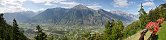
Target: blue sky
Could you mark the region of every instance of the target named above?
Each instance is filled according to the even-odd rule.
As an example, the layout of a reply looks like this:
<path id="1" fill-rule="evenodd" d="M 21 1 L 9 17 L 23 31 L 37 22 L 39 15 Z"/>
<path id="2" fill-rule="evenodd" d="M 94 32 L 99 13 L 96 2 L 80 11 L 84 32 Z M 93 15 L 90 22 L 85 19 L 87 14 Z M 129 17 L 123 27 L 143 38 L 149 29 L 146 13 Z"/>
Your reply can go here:
<path id="1" fill-rule="evenodd" d="M 81 4 L 86 6 L 95 10 L 100 9 L 100 8 L 108 11 L 118 11 L 116 10 L 120 11 L 124 11 L 132 14 L 138 14 L 138 10 L 140 9 L 140 4 L 142 3 L 144 7 L 145 10 L 148 11 L 153 8 L 154 8 L 160 4 L 166 3 L 166 0 L 0 0 L 0 13 L 11 12 L 15 12 L 28 11 L 32 11 L 36 12 L 42 10 L 44 10 L 50 8 L 62 7 L 63 8 L 71 8 L 75 6 L 76 5 Z"/>

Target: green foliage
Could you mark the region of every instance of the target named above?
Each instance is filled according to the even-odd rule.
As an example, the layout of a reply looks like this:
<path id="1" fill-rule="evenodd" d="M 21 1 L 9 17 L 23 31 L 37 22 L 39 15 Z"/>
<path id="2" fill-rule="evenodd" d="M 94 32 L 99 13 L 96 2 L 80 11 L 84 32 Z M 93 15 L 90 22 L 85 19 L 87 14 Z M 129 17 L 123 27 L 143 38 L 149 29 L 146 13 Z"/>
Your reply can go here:
<path id="1" fill-rule="evenodd" d="M 16 20 L 14 18 L 13 23 L 12 33 L 13 31 L 12 35 L 13 34 L 11 38 L 13 39 L 11 40 L 28 40 L 27 37 L 22 33 L 24 32 L 21 32 L 19 28 Z"/>
<path id="2" fill-rule="evenodd" d="M 139 15 L 140 24 L 139 24 L 142 29 L 143 29 L 146 24 L 150 21 L 148 15 L 144 10 L 142 4 L 141 5 L 141 9 L 138 11 L 140 16 Z"/>
<path id="3" fill-rule="evenodd" d="M 98 33 L 95 33 L 94 38 L 94 40 L 102 40 L 102 36 Z"/>
<path id="4" fill-rule="evenodd" d="M 162 16 L 162 13 L 161 13 L 159 8 L 157 7 L 156 9 L 152 10 L 149 11 L 149 14 L 150 20 L 154 22 L 158 19 L 160 19 L 158 18 Z"/>
<path id="5" fill-rule="evenodd" d="M 165 39 L 166 35 L 165 37 L 166 33 L 166 30 L 165 32 L 166 28 L 166 20 L 161 26 L 163 27 L 160 27 L 160 31 L 158 33 L 158 40 L 165 40 L 166 38 Z"/>
<path id="6" fill-rule="evenodd" d="M 113 27 L 113 23 L 114 21 L 112 21 L 112 24 L 110 23 L 110 21 L 107 21 L 106 25 L 105 25 L 104 36 L 103 36 L 104 38 L 103 38 L 104 40 L 111 40 L 111 34 L 112 33 L 111 30 L 112 28 L 111 27 Z M 112 25 L 110 26 L 110 25 Z"/>
<path id="7" fill-rule="evenodd" d="M 52 33 L 50 36 L 49 34 L 48 40 L 54 40 L 54 35 Z"/>
<path id="8" fill-rule="evenodd" d="M 21 33 L 18 27 L 17 23 L 15 19 L 13 20 L 14 22 L 13 21 L 13 26 L 10 25 L 6 23 L 6 22 L 3 17 L 3 14 L 0 14 L 0 39 L 5 40 L 29 40 L 23 33 L 22 31 Z"/>
<path id="9" fill-rule="evenodd" d="M 87 32 L 83 35 L 81 36 L 84 37 L 85 40 L 90 40 L 91 35 L 90 32 Z"/>
<path id="10" fill-rule="evenodd" d="M 149 16 L 151 21 L 155 21 L 160 18 L 166 18 L 166 9 L 165 11 L 166 5 L 165 7 L 166 4 L 161 4 L 160 6 L 155 8 L 155 9 L 149 11 L 149 15 L 147 16 Z"/>
<path id="11" fill-rule="evenodd" d="M 139 14 L 139 20 L 136 21 L 130 24 L 126 27 L 125 28 L 123 31 L 124 31 L 123 34 L 123 38 L 126 38 L 134 34 L 141 29 L 144 29 L 147 23 L 150 21 L 148 15 L 144 10 L 142 5 L 141 3 L 141 7 L 139 11 L 138 10 Z"/>
<path id="12" fill-rule="evenodd" d="M 111 32 L 112 30 L 111 36 L 111 40 L 113 40 L 122 39 L 123 35 L 123 33 L 122 35 L 123 31 L 124 27 L 123 24 L 119 19 L 112 28 Z"/>
<path id="13" fill-rule="evenodd" d="M 83 35 L 83 36 L 85 40 L 103 40 L 103 36 L 99 33 L 95 32 L 96 33 L 89 33 L 89 32 Z"/>
<path id="14" fill-rule="evenodd" d="M 103 35 L 104 38 L 102 39 L 107 40 L 113 40 L 122 39 L 123 35 L 123 31 L 124 27 L 122 22 L 121 22 L 119 19 L 116 23 L 113 19 L 111 23 L 108 21 L 105 26 L 104 37 Z"/>
<path id="15" fill-rule="evenodd" d="M 44 29 L 40 28 L 39 24 L 37 27 L 36 25 L 37 31 L 37 35 L 35 37 L 36 40 L 47 40 L 46 37 L 47 39 L 47 35 L 43 32 L 41 31 Z"/>
<path id="16" fill-rule="evenodd" d="M 138 21 L 136 21 L 132 23 L 126 27 L 125 27 L 123 35 L 123 38 L 126 38 L 134 34 L 141 29 L 142 29 L 139 24 L 140 24 L 139 21 L 140 23 L 139 19 Z"/>
<path id="17" fill-rule="evenodd" d="M 157 19 L 162 18 L 166 18 L 166 10 L 163 8 L 166 8 L 166 4 L 161 4 L 160 6 L 155 8 L 155 9 L 149 11 L 149 13 L 146 13 L 144 10 L 142 5 L 141 4 L 141 9 L 137 12 L 141 13 L 139 14 L 140 16 L 139 15 L 139 20 L 134 22 L 126 27 L 124 31 L 124 35 L 123 38 L 127 38 L 127 37 L 132 35 L 136 33 L 138 31 L 144 28 L 145 28 L 146 24 L 151 21 L 156 22 Z"/>
<path id="18" fill-rule="evenodd" d="M 123 35 L 123 38 L 126 38 L 134 34 L 138 31 L 145 28 L 146 24 L 151 21 L 149 20 L 150 18 L 148 14 L 144 11 L 142 4 L 141 3 L 141 7 L 139 11 L 138 10 L 139 14 L 139 20 L 136 21 L 132 23 L 126 27 L 125 27 Z"/>

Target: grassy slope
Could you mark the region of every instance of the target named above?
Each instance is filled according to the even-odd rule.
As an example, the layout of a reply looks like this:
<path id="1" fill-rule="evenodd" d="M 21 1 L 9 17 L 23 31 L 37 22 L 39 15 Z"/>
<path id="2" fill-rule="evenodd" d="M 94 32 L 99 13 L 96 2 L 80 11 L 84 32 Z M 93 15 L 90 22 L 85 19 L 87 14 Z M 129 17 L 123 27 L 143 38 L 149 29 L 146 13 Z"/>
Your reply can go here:
<path id="1" fill-rule="evenodd" d="M 131 36 L 124 40 L 139 40 L 140 34 L 142 31 L 143 30 L 139 31 L 135 34 Z M 145 40 L 147 40 L 148 36 L 149 37 L 151 33 L 152 32 L 148 31 L 145 36 Z"/>
<path id="2" fill-rule="evenodd" d="M 161 26 L 163 27 L 160 27 L 160 29 L 158 33 L 157 32 L 158 38 L 158 40 L 165 40 L 166 38 L 166 20 Z M 141 30 L 139 31 L 135 34 L 131 36 L 124 40 L 139 40 L 140 35 L 140 31 L 141 32 L 143 31 Z M 147 40 L 148 37 L 149 39 L 149 37 L 151 33 L 151 32 L 148 31 L 145 36 L 145 40 Z"/>
<path id="3" fill-rule="evenodd" d="M 158 33 L 158 40 L 165 40 L 166 38 L 166 21 L 161 25 L 162 27 L 161 26 L 160 31 Z"/>

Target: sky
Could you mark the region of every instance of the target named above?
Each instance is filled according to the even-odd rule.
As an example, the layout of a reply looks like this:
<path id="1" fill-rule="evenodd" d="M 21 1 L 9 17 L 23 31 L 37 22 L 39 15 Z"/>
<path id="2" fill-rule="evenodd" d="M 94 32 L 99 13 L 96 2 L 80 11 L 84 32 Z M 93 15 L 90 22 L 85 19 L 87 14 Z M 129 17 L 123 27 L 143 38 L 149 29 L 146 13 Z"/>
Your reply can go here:
<path id="1" fill-rule="evenodd" d="M 45 10 L 49 8 L 54 8 L 58 7 L 67 8 L 71 8 L 77 5 L 81 4 L 86 6 L 95 10 L 102 9 L 103 9 L 107 11 L 118 11 L 116 10 L 120 11 L 124 11 L 132 14 L 138 14 L 138 10 L 140 9 L 141 2 L 144 7 L 145 11 L 147 11 L 147 12 L 151 9 L 153 9 L 161 4 L 166 3 L 166 0 L 0 0 L 0 13 L 13 12 L 17 12 L 28 11 L 32 11 L 36 12 Z"/>

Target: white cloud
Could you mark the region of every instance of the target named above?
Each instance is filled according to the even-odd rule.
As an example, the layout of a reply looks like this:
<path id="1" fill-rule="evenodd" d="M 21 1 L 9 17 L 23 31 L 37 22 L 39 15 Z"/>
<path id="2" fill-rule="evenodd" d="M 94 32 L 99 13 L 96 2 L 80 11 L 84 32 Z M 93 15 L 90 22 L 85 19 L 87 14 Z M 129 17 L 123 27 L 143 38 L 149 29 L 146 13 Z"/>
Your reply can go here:
<path id="1" fill-rule="evenodd" d="M 154 6 L 156 5 L 152 2 L 146 2 L 141 5 L 145 6 Z"/>
<path id="2" fill-rule="evenodd" d="M 93 10 L 97 10 L 101 8 L 102 8 L 102 6 L 95 4 L 90 5 L 86 6 L 89 8 L 95 9 Z"/>
<path id="3" fill-rule="evenodd" d="M 0 13 L 9 12 L 13 12 L 26 11 L 27 9 L 22 6 L 23 2 L 27 0 L 0 0 L 0 5 L 1 3 L 0 10 L 1 10 Z"/>
<path id="4" fill-rule="evenodd" d="M 59 4 L 64 5 L 62 7 L 66 8 L 70 8 L 80 4 L 81 3 L 73 2 L 59 2 Z"/>
<path id="5" fill-rule="evenodd" d="M 4 13 L 5 8 L 0 7 L 0 13 Z"/>
<path id="6" fill-rule="evenodd" d="M 70 8 L 79 4 L 81 4 L 73 1 L 63 0 L 0 0 L 0 13 L 9 12 L 16 12 L 25 11 L 29 11 L 29 10 L 33 11 L 34 10 L 23 7 L 24 2 L 29 1 L 34 2 L 32 3 L 37 3 L 42 4 L 46 6 L 50 6 L 55 5 L 53 6 L 58 5 L 59 7 Z"/>
<path id="7" fill-rule="evenodd" d="M 125 7 L 129 5 L 128 2 L 128 0 L 112 0 L 115 2 L 114 5 L 116 7 Z"/>
<path id="8" fill-rule="evenodd" d="M 57 5 L 59 5 L 55 7 L 57 7 L 70 8 L 75 6 L 79 4 L 82 4 L 74 1 L 62 0 L 0 0 L 0 13 L 9 12 L 15 12 L 28 11 L 35 11 L 36 12 L 40 10 L 34 10 L 27 8 L 23 7 L 24 2 L 30 1 L 34 3 L 37 3 L 42 4 L 46 6 L 48 6 L 55 5 L 53 6 Z M 88 5 L 90 4 L 84 4 L 88 7 L 96 10 L 102 8 L 102 6 L 101 6 L 96 3 L 92 4 Z M 40 9 L 43 10 L 43 8 Z"/>
<path id="9" fill-rule="evenodd" d="M 47 6 L 58 5 L 64 5 L 62 6 L 60 7 L 68 8 L 72 7 L 79 4 L 79 3 L 73 1 L 63 0 L 29 0 L 35 3 L 42 3 Z"/>
<path id="10" fill-rule="evenodd" d="M 50 6 L 54 4 L 48 2 L 43 5 L 47 5 Z"/>
<path id="11" fill-rule="evenodd" d="M 112 10 L 107 9 L 103 9 L 109 12 Z"/>
<path id="12" fill-rule="evenodd" d="M 153 0 L 143 0 L 146 1 L 155 1 Z"/>
<path id="13" fill-rule="evenodd" d="M 147 1 L 143 3 L 142 4 L 144 7 L 149 7 L 145 9 L 147 10 L 145 10 L 147 14 L 149 11 L 150 10 L 156 7 L 154 3 L 151 1 Z M 141 3 L 140 5 L 139 3 L 137 10 L 140 10 L 141 7 Z"/>
<path id="14" fill-rule="evenodd" d="M 31 0 L 32 2 L 37 3 L 42 3 L 53 2 L 55 0 Z"/>
<path id="15" fill-rule="evenodd" d="M 29 0 L 35 3 L 44 3 L 44 5 L 50 6 L 54 4 L 55 3 L 59 3 L 67 0 Z"/>
<path id="16" fill-rule="evenodd" d="M 36 12 L 43 11 L 47 9 L 42 8 L 41 9 L 33 10 L 30 11 Z"/>

